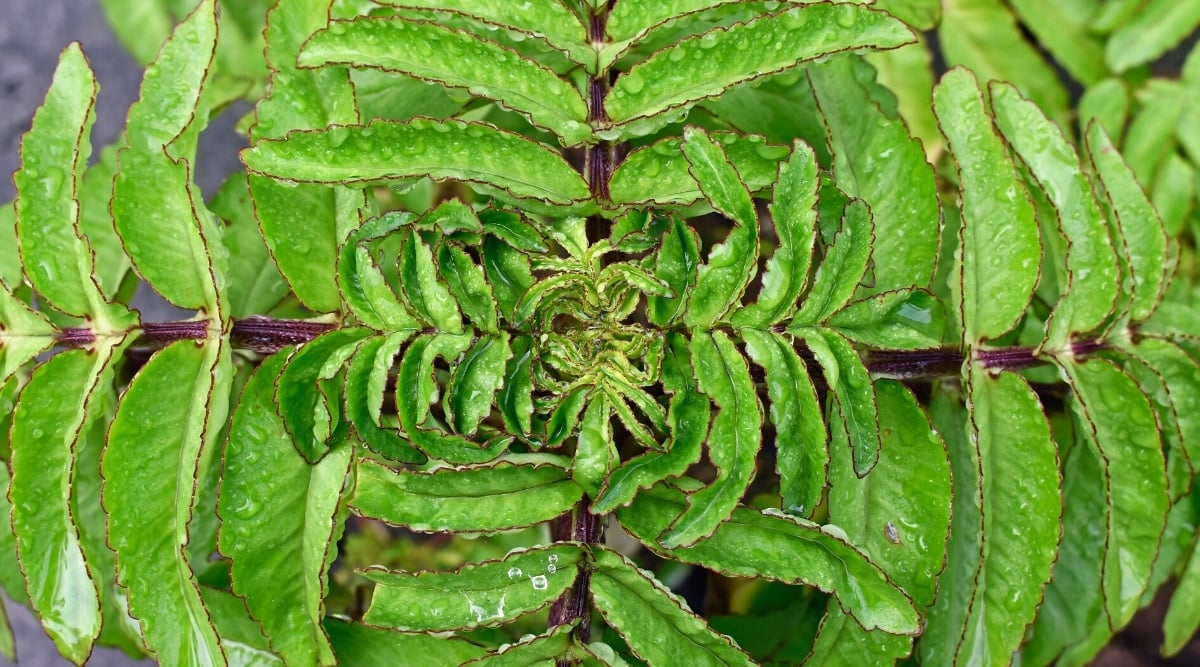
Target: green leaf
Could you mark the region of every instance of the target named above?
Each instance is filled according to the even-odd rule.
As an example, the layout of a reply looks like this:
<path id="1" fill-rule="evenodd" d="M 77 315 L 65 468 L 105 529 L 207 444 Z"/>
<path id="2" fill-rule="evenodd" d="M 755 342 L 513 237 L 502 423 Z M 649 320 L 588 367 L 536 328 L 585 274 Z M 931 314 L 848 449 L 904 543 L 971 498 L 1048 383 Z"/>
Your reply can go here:
<path id="1" fill-rule="evenodd" d="M 1078 126 L 1086 128 L 1094 119 L 1109 135 L 1118 139 L 1122 136 L 1129 113 L 1130 98 L 1124 81 L 1117 78 L 1107 78 L 1087 88 L 1078 102 Z"/>
<path id="2" fill-rule="evenodd" d="M 942 344 L 945 327 L 945 314 L 941 303 L 929 292 L 919 289 L 902 289 L 876 295 L 850 304 L 828 319 L 828 325 L 850 340 L 875 348 L 894 350 L 914 350 L 935 348 Z"/>
<path id="3" fill-rule="evenodd" d="M 352 447 L 337 447 L 314 466 L 298 455 L 281 418 L 276 413 L 273 398 L 275 380 L 288 362 L 287 352 L 280 352 L 263 361 L 246 385 L 231 425 L 226 447 L 218 511 L 222 520 L 219 543 L 221 553 L 230 558 L 233 590 L 244 599 L 251 614 L 261 624 L 274 650 L 289 664 L 333 664 L 334 657 L 320 623 L 324 613 L 326 578 L 340 526 L 337 517 L 341 489 L 348 472 Z"/>
<path id="4" fill-rule="evenodd" d="M 492 288 L 488 285 L 482 268 L 476 264 L 466 251 L 454 244 L 443 242 L 438 249 L 438 266 L 440 275 L 464 314 L 474 326 L 487 333 L 494 334 L 499 333 L 499 324 L 495 298 Z"/>
<path id="5" fill-rule="evenodd" d="M 120 400 L 102 460 L 103 502 L 109 514 L 109 541 L 117 555 L 118 579 L 127 591 L 130 613 L 141 622 L 147 647 L 163 664 L 226 664 L 216 633 L 210 621 L 185 552 L 193 504 L 196 466 L 206 447 L 211 446 L 217 432 L 205 423 L 210 410 L 219 399 L 213 387 L 226 381 L 231 365 L 229 348 L 216 338 L 201 345 L 189 340 L 178 341 L 158 351 L 138 372 Z"/>
<path id="6" fill-rule="evenodd" d="M 222 244 L 230 259 L 224 283 L 229 315 L 235 318 L 245 318 L 267 313 L 289 294 L 289 287 L 277 268 L 263 239 L 254 215 L 254 204 L 251 200 L 248 183 L 245 174 L 237 174 L 227 179 L 210 203 L 211 211 L 223 221 L 221 238 Z M 94 238 L 90 231 L 89 238 Z"/>
<path id="7" fill-rule="evenodd" d="M 663 452 L 649 451 L 626 462 L 611 472 L 604 487 L 592 506 L 593 513 L 603 514 L 631 502 L 638 491 L 651 486 L 662 480 L 683 475 L 689 467 L 700 460 L 702 446 L 709 432 L 710 418 L 710 398 L 698 391 L 686 337 L 677 332 L 669 332 L 667 337 L 662 370 L 664 390 L 672 395 L 666 418 L 666 429 L 670 437 Z"/>
<path id="8" fill-rule="evenodd" d="M 1168 503 L 1165 467 L 1155 416 L 1145 396 L 1131 378 L 1106 360 L 1095 358 L 1062 366 L 1074 393 L 1073 407 L 1082 422 L 1086 437 L 1099 454 L 1106 484 L 1106 523 L 1107 541 L 1104 556 L 1104 602 L 1111 628 L 1121 628 L 1132 618 L 1149 579 L 1158 544 L 1165 525 Z"/>
<path id="9" fill-rule="evenodd" d="M 746 362 L 730 338 L 720 330 L 710 334 L 694 333 L 690 347 L 699 389 L 711 398 L 718 410 L 707 439 L 709 459 L 717 471 L 715 479 L 707 486 L 689 495 L 687 508 L 661 538 L 662 545 L 668 549 L 693 544 L 709 535 L 728 517 L 742 497 L 754 476 L 757 456 L 761 443 L 762 409 Z"/>
<path id="10" fill-rule="evenodd" d="M 463 329 L 462 318 L 457 304 L 452 294 L 438 279 L 438 268 L 434 262 L 432 251 L 417 232 L 409 232 L 404 239 L 399 260 L 400 282 L 405 298 L 419 317 L 438 331 L 449 333 L 461 333 Z"/>
<path id="11" fill-rule="evenodd" d="M 962 66 L 974 72 L 985 82 L 992 80 L 1019 82 L 1022 93 L 1034 101 L 1039 107 L 1052 116 L 1058 116 L 1068 108 L 1068 99 L 1066 91 L 1057 74 L 1041 55 L 1023 36 L 1014 16 L 1001 0 L 953 0 L 943 3 L 943 16 L 936 35 L 949 66 Z M 943 127 L 947 119 L 942 118 Z"/>
<path id="12" fill-rule="evenodd" d="M 807 144 L 797 141 L 793 147 L 791 158 L 780 166 L 770 211 L 779 242 L 762 276 L 762 287 L 755 303 L 736 311 L 730 321 L 737 327 L 764 327 L 776 324 L 793 313 L 800 295 L 807 283 L 816 236 L 816 202 L 818 186 L 817 164 L 813 151 Z"/>
<path id="13" fill-rule="evenodd" d="M 538 667 L 554 664 L 568 653 L 572 646 L 572 633 L 575 625 L 558 625 L 550 632 L 541 636 L 526 635 L 518 642 L 502 646 L 499 650 L 464 664 L 460 667 Z"/>
<path id="14" fill-rule="evenodd" d="M 565 465 L 552 458 L 540 457 L 527 462 L 516 460 L 503 460 L 493 465 L 469 468 L 443 468 L 431 473 L 391 470 L 371 461 L 358 460 L 357 484 L 349 505 L 359 514 L 422 532 L 494 532 L 511 530 L 549 520 L 571 510 L 583 495 L 583 491 L 570 477 Z"/>
<path id="15" fill-rule="evenodd" d="M 964 339 L 968 344 L 999 337 L 1011 329 L 1025 312 L 1038 280 L 1042 252 L 1033 208 L 1009 158 L 984 109 L 980 91 L 973 75 L 965 69 L 955 69 L 945 75 L 934 93 L 935 110 L 959 168 L 964 222 L 959 231 L 958 269 L 954 285 L 956 310 L 961 319 Z"/>
<path id="16" fill-rule="evenodd" d="M 820 323 L 841 309 L 850 299 L 867 274 L 876 237 L 872 212 L 863 200 L 852 200 L 845 209 L 839 230 L 816 272 L 811 289 L 792 321 L 792 328 Z"/>
<path id="17" fill-rule="evenodd" d="M 891 48 L 913 41 L 912 33 L 901 23 L 888 15 L 853 5 L 816 4 L 794 8 L 684 40 L 654 55 L 617 79 L 605 100 L 605 110 L 616 128 L 638 119 L 657 116 L 671 110 L 688 107 L 705 98 L 718 95 L 732 86 L 794 67 L 803 62 L 835 52 L 863 48 Z"/>
<path id="18" fill-rule="evenodd" d="M 572 477 L 590 497 L 595 498 L 613 466 L 620 459 L 610 426 L 612 411 L 605 391 L 594 393 L 589 403 L 578 432 L 572 471 Z"/>
<path id="19" fill-rule="evenodd" d="M 276 381 L 275 400 L 284 425 L 291 436 L 295 450 L 311 463 L 319 461 L 328 453 L 331 443 L 329 439 L 339 420 L 329 413 L 325 398 L 318 385 L 323 378 L 322 371 L 330 358 L 345 360 L 358 342 L 368 335 L 368 330 L 360 328 L 333 330 L 294 350 Z"/>
<path id="20" fill-rule="evenodd" d="M 617 205 L 647 203 L 663 206 L 679 206 L 691 204 L 703 198 L 703 194 L 689 171 L 687 162 L 679 160 L 681 142 L 680 138 L 668 138 L 634 151 L 616 168 L 609 182 L 610 200 Z M 769 144 L 760 136 L 745 136 L 724 132 L 714 132 L 710 136 L 721 143 L 729 161 L 733 165 L 748 189 L 755 193 L 770 186 L 775 180 L 779 162 L 788 155 L 786 147 Z"/>
<path id="21" fill-rule="evenodd" d="M 9 619 L 6 610 L 0 604 L 0 655 L 15 663 L 16 655 L 15 640 Z"/>
<path id="22" fill-rule="evenodd" d="M 1167 237 L 1161 220 L 1132 173 L 1099 123 L 1092 123 L 1087 130 L 1087 146 L 1092 165 L 1106 194 L 1123 241 L 1132 279 L 1131 319 L 1137 323 L 1152 315 L 1160 300 L 1168 278 L 1167 253 Z"/>
<path id="23" fill-rule="evenodd" d="M 251 171 L 285 181 L 327 183 L 368 183 L 426 176 L 439 180 L 459 180 L 479 185 L 482 191 L 509 199 L 538 199 L 554 206 L 577 208 L 587 213 L 589 190 L 582 177 L 557 154 L 532 141 L 482 123 L 417 119 L 404 123 L 378 121 L 366 126 L 335 127 L 323 130 L 293 132 L 283 139 L 265 140 L 242 152 L 242 159 Z"/>
<path id="24" fill-rule="evenodd" d="M 6 285 L 21 285 L 24 279 L 21 266 L 16 233 L 16 223 L 15 202 L 10 201 L 0 206 L 0 280 Z"/>
<path id="25" fill-rule="evenodd" d="M 1108 75 L 1108 69 L 1105 65 L 1103 41 L 1091 30 L 1089 24 L 1099 9 L 1099 4 L 1092 0 L 1068 0 L 1050 3 L 1033 0 L 1014 0 L 1012 6 L 1022 25 L 1037 37 L 1039 46 L 1046 49 L 1063 68 L 1077 81 L 1086 86 L 1095 83 Z"/>
<path id="26" fill-rule="evenodd" d="M 454 368 L 446 399 L 446 410 L 450 424 L 455 432 L 470 436 L 475 434 L 481 421 L 490 414 L 495 397 L 503 382 L 507 362 L 512 355 L 507 332 L 499 335 L 483 336 L 466 352 Z"/>
<path id="27" fill-rule="evenodd" d="M 693 176 L 713 208 L 733 222 L 733 227 L 725 241 L 710 250 L 707 262 L 698 269 L 696 283 L 691 293 L 684 321 L 690 327 L 708 327 L 723 318 L 740 299 L 753 274 L 758 259 L 758 218 L 749 193 L 741 182 L 737 172 L 729 163 L 723 149 L 706 134 L 697 128 L 687 128 L 684 134 L 683 151 Z"/>
<path id="28" fill-rule="evenodd" d="M 532 367 L 536 349 L 531 335 L 514 335 L 510 346 L 512 354 L 507 363 L 503 380 L 496 402 L 508 431 L 517 436 L 528 436 L 532 430 L 532 416 L 534 408 L 532 395 L 533 387 Z"/>
<path id="29" fill-rule="evenodd" d="M 669 222 L 669 227 L 663 235 L 655 260 L 655 277 L 669 286 L 673 296 L 647 296 L 647 316 L 651 323 L 661 327 L 666 327 L 675 322 L 684 311 L 687 300 L 686 296 L 695 282 L 700 259 L 700 244 L 697 233 L 680 218 L 672 217 Z"/>
<path id="30" fill-rule="evenodd" d="M 880 462 L 865 478 L 859 479 L 853 472 L 851 453 L 844 438 L 836 438 L 831 457 L 829 511 L 829 522 L 842 528 L 895 582 L 911 595 L 919 611 L 933 602 L 936 593 L 935 576 L 944 564 L 951 506 L 951 483 L 947 448 L 930 425 L 911 392 L 898 382 L 884 381 L 877 386 L 881 420 L 891 427 L 885 430 Z M 870 664 L 906 656 L 911 648 L 911 639 L 877 632 L 866 632 L 832 601 L 814 646 L 812 664 Z"/>
<path id="31" fill-rule="evenodd" d="M 427 458 L 399 434 L 396 426 L 383 424 L 381 414 L 387 377 L 394 365 L 394 360 L 400 348 L 411 336 L 411 332 L 401 331 L 388 336 L 370 339 L 358 348 L 347 369 L 344 408 L 357 434 L 371 450 L 389 459 L 407 463 L 422 464 Z"/>
<path id="32" fill-rule="evenodd" d="M 218 297 L 212 252 L 218 234 L 203 203 L 201 194 L 191 180 L 198 134 L 209 116 L 201 95 L 209 76 L 216 40 L 216 0 L 206 0 L 177 29 L 144 75 L 140 100 L 130 108 L 127 123 L 127 139 L 118 156 L 118 166 L 111 207 L 116 228 L 138 273 L 163 297 L 177 307 L 218 313 Z"/>
<path id="33" fill-rule="evenodd" d="M 732 4 L 735 0 L 665 0 L 660 2 L 646 3 L 634 2 L 615 5 L 608 17 L 606 28 L 608 38 L 614 42 L 622 42 L 633 38 L 653 27 L 688 15 L 727 4 Z"/>
<path id="34" fill-rule="evenodd" d="M 10 431 L 12 479 L 8 493 L 12 503 L 12 526 L 17 538 L 17 554 L 29 588 L 29 602 L 62 655 L 79 665 L 86 659 L 99 633 L 101 622 L 99 592 L 90 574 L 70 503 L 77 443 L 98 386 L 111 379 L 110 365 L 120 346 L 120 338 L 93 352 L 72 349 L 56 355 L 38 367 L 20 392 Z"/>
<path id="35" fill-rule="evenodd" d="M 78 197 L 84 169 L 91 151 L 89 139 L 98 85 L 78 44 L 73 43 L 63 51 L 54 79 L 45 101 L 35 114 L 31 128 L 21 141 L 22 166 L 12 177 L 18 193 L 15 205 L 17 238 L 26 275 L 39 297 L 63 312 L 78 316 L 91 315 L 97 317 L 102 328 L 109 328 L 109 312 L 119 315 L 123 308 L 109 306 L 92 276 L 94 269 L 91 248 L 81 235 Z"/>
<path id="36" fill-rule="evenodd" d="M 1021 98 L 1015 86 L 993 83 L 989 89 L 997 126 L 1036 179 L 1054 207 L 1063 233 L 1069 244 L 1066 253 L 1068 284 L 1047 325 L 1047 343 L 1056 346 L 1065 342 L 1071 333 L 1085 333 L 1097 328 L 1113 310 L 1119 286 L 1117 260 L 1104 218 L 1092 192 L 1089 178 L 1083 172 L 1077 155 L 1058 127 L 1031 102 Z"/>
<path id="37" fill-rule="evenodd" d="M 508 322 L 514 322 L 514 312 L 518 303 L 534 283 L 529 261 L 526 255 L 504 242 L 488 236 L 483 242 L 482 257 L 486 276 L 491 286 L 501 313 Z"/>
<path id="38" fill-rule="evenodd" d="M 1165 79 L 1150 79 L 1137 90 L 1136 95 L 1139 110 L 1129 123 L 1121 147 L 1124 158 L 1136 175 L 1138 182 L 1153 190 L 1149 185 L 1155 182 L 1157 171 L 1175 150 L 1175 136 L 1178 125 L 1184 114 L 1186 96 L 1179 82 Z"/>
<path id="39" fill-rule="evenodd" d="M 582 412 L 587 402 L 588 395 L 592 392 L 587 386 L 581 386 L 574 389 L 569 393 L 559 398 L 547 421 L 546 432 L 547 432 L 546 445 L 550 447 L 558 447 L 569 437 L 575 433 Z"/>
<path id="40" fill-rule="evenodd" d="M 1179 430 L 1186 459 L 1194 463 L 1200 461 L 1200 385 L 1196 382 L 1200 374 L 1200 367 L 1195 360 L 1176 344 L 1168 340 L 1145 338 L 1138 342 L 1133 350 L 1133 354 L 1144 361 L 1161 379 L 1165 386 L 1172 416 Z"/>
<path id="41" fill-rule="evenodd" d="M 877 0 L 873 5 L 878 9 L 889 12 L 909 25 L 920 30 L 931 30 L 939 23 L 941 15 L 941 3 L 937 0 Z"/>
<path id="42" fill-rule="evenodd" d="M 1163 621 L 1164 638 L 1162 651 L 1165 656 L 1172 656 L 1182 651 L 1200 626 L 1200 549 L 1194 546 L 1180 577 Z"/>
<path id="43" fill-rule="evenodd" d="M 537 227 L 527 222 L 517 213 L 511 211 L 490 209 L 481 212 L 480 219 L 484 231 L 504 241 L 517 250 L 533 253 L 544 253 L 548 252 L 545 239 Z"/>
<path id="44" fill-rule="evenodd" d="M 466 89 L 473 95 L 492 99 L 503 107 L 522 114 L 534 125 L 553 132 L 569 147 L 591 140 L 587 105 L 575 87 L 549 69 L 511 49 L 466 33 L 431 24 L 395 18 L 383 19 L 361 17 L 352 21 L 334 21 L 327 29 L 317 33 L 304 46 L 298 61 L 302 67 L 318 67 L 332 64 L 376 68 L 404 74 L 451 87 Z"/>
<path id="45" fill-rule="evenodd" d="M 382 0 L 381 4 L 404 8 L 426 8 L 462 14 L 491 24 L 537 35 L 559 49 L 572 53 L 588 47 L 585 29 L 578 17 L 564 7 L 563 3 L 556 0 L 535 0 L 529 4 L 511 2 L 507 0 Z"/>
<path id="46" fill-rule="evenodd" d="M 501 624 L 546 607 L 572 586 L 579 575 L 584 552 L 579 544 L 561 543 L 550 546 L 512 551 L 501 560 L 469 564 L 455 572 L 390 572 L 374 568 L 361 571 L 364 576 L 375 583 L 371 604 L 362 620 L 372 625 L 410 631 L 436 631 L 465 630 Z"/>
<path id="47" fill-rule="evenodd" d="M 681 492 L 661 485 L 638 495 L 630 508 L 616 511 L 622 526 L 654 552 L 671 559 L 698 565 L 729 575 L 769 579 L 793 584 L 804 583 L 835 595 L 844 608 L 867 629 L 878 628 L 889 633 L 914 635 L 920 630 L 919 617 L 909 597 L 892 583 L 868 558 L 848 542 L 836 526 L 825 527 L 771 510 L 761 513 L 745 508 L 735 509 L 731 517 L 720 524 L 713 535 L 691 547 L 668 550 L 662 548 L 654 539 L 678 514 L 686 499 Z"/>
<path id="48" fill-rule="evenodd" d="M 685 603 L 650 573 L 640 569 L 622 555 L 603 547 L 597 547 L 592 550 L 595 568 L 590 581 L 592 599 L 607 623 L 622 636 L 636 655 L 650 664 L 685 664 L 701 666 L 754 665 L 753 661 L 728 638 L 713 631 L 701 617 L 694 614 Z"/>
<path id="49" fill-rule="evenodd" d="M 245 602 L 233 593 L 202 586 L 201 592 L 202 597 L 220 637 L 221 645 L 227 656 L 230 663 L 247 667 L 283 667 L 286 663 L 277 655 L 271 651 L 271 647 L 260 626 L 247 612 Z"/>
<path id="50" fill-rule="evenodd" d="M 927 160 L 932 163 L 944 152 L 944 143 L 932 110 L 932 92 L 934 85 L 931 50 L 922 34 L 917 42 L 892 50 L 871 52 L 864 55 L 864 59 L 875 69 L 878 84 L 893 92 L 897 101 L 897 113 L 904 121 L 913 138 L 922 142 Z M 876 6 L 882 8 L 882 4 L 877 2 Z"/>
<path id="51" fill-rule="evenodd" d="M 339 251 L 337 266 L 338 285 L 348 307 L 362 323 L 380 331 L 393 331 L 418 328 L 419 323 L 402 304 L 388 283 L 384 274 L 372 259 L 367 243 L 390 232 L 411 221 L 412 216 L 403 212 L 385 215 L 367 223 L 351 234 Z"/>
<path id="52" fill-rule="evenodd" d="M 922 144 L 910 137 L 902 120 L 889 118 L 871 99 L 869 91 L 855 79 L 853 56 L 843 56 L 807 68 L 808 75 L 827 128 L 833 150 L 833 165 L 837 187 L 851 197 L 861 199 L 872 208 L 875 238 L 888 240 L 874 247 L 874 282 L 870 292 L 884 292 L 910 286 L 926 287 L 932 278 L 938 252 L 940 225 L 940 214 L 933 171 L 926 161 Z"/>
<path id="53" fill-rule="evenodd" d="M 0 330 L 0 385 L 4 384 L 19 368 L 53 345 L 55 330 L 43 315 L 33 310 L 23 301 L 14 296 L 6 285 L 0 283 L 0 323 L 4 323 Z"/>
<path id="54" fill-rule="evenodd" d="M 834 330 L 823 329 L 819 330 L 802 330 L 798 332 L 810 349 L 822 367 L 827 383 L 840 407 L 854 457 L 854 470 L 860 476 L 865 475 L 874 466 L 879 454 L 880 436 L 874 385 L 862 359 L 845 338 Z"/>
<path id="55" fill-rule="evenodd" d="M 1165 228 L 1172 237 L 1178 236 L 1188 222 L 1196 193 L 1200 188 L 1197 184 L 1197 170 L 1186 160 L 1176 153 L 1169 153 L 1159 167 L 1152 188 L 1152 202 L 1161 215 Z"/>
<path id="56" fill-rule="evenodd" d="M 719 97 L 703 101 L 700 106 L 741 132 L 761 136 L 771 143 L 789 145 L 799 138 L 812 147 L 820 164 L 827 165 L 830 161 L 830 150 L 825 141 L 825 130 L 808 80 L 801 69 L 784 73 L 729 89 Z M 904 48 L 921 48 L 917 43 Z M 746 171 L 739 165 L 739 171 L 745 175 Z"/>
<path id="57" fill-rule="evenodd" d="M 770 405 L 770 418 L 775 430 L 776 467 L 780 480 L 781 507 L 788 513 L 810 517 L 821 503 L 826 483 L 829 455 L 826 445 L 826 429 L 816 391 L 805 365 L 789 342 L 779 334 L 744 328 L 741 333 L 746 345 L 746 352 L 754 362 L 764 369 Z"/>
<path id="58" fill-rule="evenodd" d="M 433 635 L 422 633 L 404 633 L 391 631 L 328 617 L 324 622 L 325 629 L 329 636 L 339 663 L 343 665 L 404 665 L 412 667 L 441 667 L 452 664 L 460 664 L 486 654 L 485 649 L 461 637 Z"/>
<path id="59" fill-rule="evenodd" d="M 1120 73 L 1150 62 L 1160 57 L 1195 31 L 1200 24 L 1200 6 L 1193 3 L 1168 0 L 1150 0 L 1145 3 L 1140 3 L 1137 10 L 1112 33 L 1105 45 L 1105 60 L 1114 71 Z"/>

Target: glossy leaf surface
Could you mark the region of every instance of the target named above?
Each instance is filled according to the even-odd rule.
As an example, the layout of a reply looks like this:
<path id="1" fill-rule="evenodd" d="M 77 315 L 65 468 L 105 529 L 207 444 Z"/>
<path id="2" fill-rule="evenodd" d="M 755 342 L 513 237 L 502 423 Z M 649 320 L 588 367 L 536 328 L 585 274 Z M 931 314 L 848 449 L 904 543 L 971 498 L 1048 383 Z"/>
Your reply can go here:
<path id="1" fill-rule="evenodd" d="M 807 330 L 801 334 L 821 366 L 827 382 L 842 411 L 844 423 L 854 455 L 854 469 L 858 475 L 865 475 L 874 465 L 878 457 L 880 442 L 878 416 L 873 382 L 862 360 L 847 340 L 833 330 Z"/>
<path id="2" fill-rule="evenodd" d="M 466 629 L 500 624 L 537 610 L 549 604 L 570 587 L 578 576 L 583 550 L 575 544 L 559 544 L 551 546 L 511 552 L 501 560 L 469 565 L 455 572 L 431 572 L 409 573 L 371 569 L 361 572 L 376 584 L 370 606 L 363 621 L 376 626 L 417 631 L 440 631 Z"/>
<path id="3" fill-rule="evenodd" d="M 329 636 L 339 663 L 345 665 L 373 665 L 402 664 L 417 667 L 442 667 L 449 664 L 460 664 L 485 654 L 486 650 L 463 638 L 435 636 L 423 633 L 404 633 L 386 630 L 334 618 L 327 618 L 324 622 L 325 630 Z"/>
<path id="4" fill-rule="evenodd" d="M 792 322 L 793 327 L 820 323 L 843 307 L 850 299 L 867 273 L 875 239 L 873 215 L 864 201 L 854 200 L 846 207 L 841 226 L 816 273 L 811 290 L 805 298 Z"/>
<path id="5" fill-rule="evenodd" d="M 617 167 L 609 182 L 610 199 L 616 204 L 652 203 L 664 206 L 688 205 L 701 199 L 704 195 L 689 171 L 687 162 L 679 160 L 681 140 L 677 138 L 669 138 L 633 152 Z M 753 193 L 762 190 L 774 183 L 779 162 L 787 156 L 787 148 L 767 143 L 762 137 L 736 135 L 731 133 L 715 132 L 709 136 L 720 142 L 728 160 L 734 166 L 742 180 Z"/>
<path id="6" fill-rule="evenodd" d="M 445 531 L 484 532 L 508 530 L 548 520 L 570 510 L 582 496 L 582 489 L 571 480 L 566 470 L 553 462 L 544 459 L 534 463 L 501 462 L 491 466 L 457 469 L 444 469 L 428 474 L 405 471 L 392 471 L 378 464 L 363 460 L 358 461 L 358 483 L 350 504 L 359 514 L 424 532 Z"/>
<path id="7" fill-rule="evenodd" d="M 553 45 L 564 50 L 570 50 L 585 43 L 586 37 L 583 23 L 557 0 L 536 0 L 527 5 L 523 3 L 513 3 L 506 0 L 384 0 L 380 4 L 402 7 L 441 9 L 464 14 L 492 24 L 530 32 L 540 36 Z"/>

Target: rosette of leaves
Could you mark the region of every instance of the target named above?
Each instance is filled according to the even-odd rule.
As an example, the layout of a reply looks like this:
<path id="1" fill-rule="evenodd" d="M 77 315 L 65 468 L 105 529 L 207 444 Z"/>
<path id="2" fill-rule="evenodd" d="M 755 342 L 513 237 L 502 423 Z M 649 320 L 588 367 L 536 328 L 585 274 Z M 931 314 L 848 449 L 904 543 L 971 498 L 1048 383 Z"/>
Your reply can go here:
<path id="1" fill-rule="evenodd" d="M 912 44 L 913 30 L 878 8 L 826 2 L 278 1 L 265 20 L 267 82 L 248 126 L 247 168 L 207 201 L 190 179 L 200 130 L 238 92 L 223 45 L 215 0 L 205 0 L 178 26 L 150 65 L 120 145 L 87 167 L 96 82 L 78 47 L 69 48 L 24 144 L 10 254 L 0 264 L 0 398 L 10 405 L 6 479 L 13 531 L 0 584 L 35 611 L 65 657 L 82 664 L 97 641 L 170 664 L 877 664 L 911 656 L 925 663 L 1087 661 L 1178 567 L 1185 573 L 1168 628 L 1173 645 L 1200 621 L 1188 592 L 1200 575 L 1194 550 L 1197 371 L 1187 320 L 1156 315 L 1170 281 L 1172 237 L 1100 123 L 1087 124 L 1079 149 L 1019 89 L 952 69 L 932 92 L 932 108 L 949 153 L 942 183 L 861 53 Z M 416 534 L 485 536 L 471 557 L 435 570 L 389 566 L 383 558 L 353 574 L 371 600 L 364 610 L 329 586 L 344 531 L 384 524 Z M 650 570 L 651 560 L 748 580 L 725 610 L 699 614 Z M 144 323 L 127 303 L 141 281 L 193 319 Z M 921 28 L 927 3 L 879 3 Z M 803 101 L 789 118 L 763 113 L 778 96 Z M 638 548 L 603 539 L 605 530 L 630 534 Z"/>

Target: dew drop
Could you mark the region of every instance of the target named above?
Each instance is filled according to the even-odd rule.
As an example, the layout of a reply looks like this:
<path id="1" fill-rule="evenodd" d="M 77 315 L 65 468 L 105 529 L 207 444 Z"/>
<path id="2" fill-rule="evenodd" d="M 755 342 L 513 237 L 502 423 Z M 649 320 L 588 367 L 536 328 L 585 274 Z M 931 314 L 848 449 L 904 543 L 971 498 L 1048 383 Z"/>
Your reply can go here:
<path id="1" fill-rule="evenodd" d="M 537 575 L 530 578 L 531 585 L 536 590 L 542 591 L 548 589 L 548 579 L 543 575 Z"/>
<path id="2" fill-rule="evenodd" d="M 523 576 L 523 571 L 519 568 L 513 567 L 508 570 L 507 574 L 510 579 L 515 579 L 519 578 Z"/>

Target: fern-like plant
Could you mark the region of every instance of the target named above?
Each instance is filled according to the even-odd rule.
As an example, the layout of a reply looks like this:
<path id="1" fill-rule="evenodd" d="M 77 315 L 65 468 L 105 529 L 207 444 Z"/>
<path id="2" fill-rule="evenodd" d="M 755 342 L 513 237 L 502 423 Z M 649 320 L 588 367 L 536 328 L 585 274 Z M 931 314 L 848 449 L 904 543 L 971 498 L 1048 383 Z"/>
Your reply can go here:
<path id="1" fill-rule="evenodd" d="M 121 141 L 88 166 L 96 81 L 79 46 L 69 47 L 24 143 L 11 224 L 0 226 L 0 400 L 9 435 L 0 584 L 37 614 L 63 656 L 81 665 L 98 642 L 174 665 L 741 665 L 1010 664 L 1084 664 L 1176 573 L 1181 581 L 1166 622 L 1167 652 L 1179 651 L 1200 622 L 1195 475 L 1200 457 L 1200 385 L 1188 207 L 1175 199 L 1198 154 L 1193 110 L 1180 100 L 1171 134 L 1185 150 L 1146 155 L 1151 100 L 1124 132 L 1129 106 L 1112 108 L 1150 62 L 1200 23 L 1200 2 L 1151 1 L 1176 27 L 1111 17 L 1140 3 L 1107 2 L 1100 27 L 1072 17 L 1064 38 L 1043 44 L 1088 90 L 1079 116 L 1000 1 L 889 0 L 863 4 L 697 0 L 287 0 L 252 2 L 107 0 L 119 23 L 149 67 Z M 198 138 L 207 121 L 240 97 L 253 100 L 245 167 L 214 194 L 192 183 Z M 193 318 L 146 322 L 128 304 L 142 282 Z M 933 86 L 921 32 L 936 27 L 951 69 Z M 1041 3 L 1012 2 L 1016 16 L 1040 36 L 1053 21 Z M 694 609 L 674 589 L 697 572 L 709 581 L 704 607 Z M 1182 82 L 1147 83 L 1147 91 L 1197 85 L 1195 55 Z M 998 44 L 971 41 L 982 25 Z M 143 36 L 167 39 L 155 55 Z"/>

